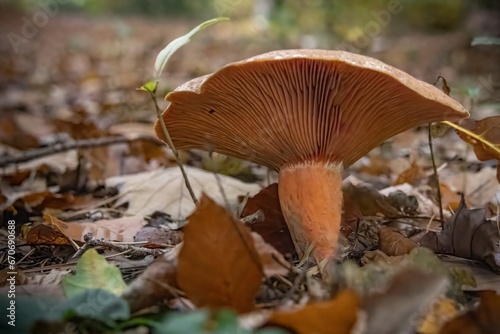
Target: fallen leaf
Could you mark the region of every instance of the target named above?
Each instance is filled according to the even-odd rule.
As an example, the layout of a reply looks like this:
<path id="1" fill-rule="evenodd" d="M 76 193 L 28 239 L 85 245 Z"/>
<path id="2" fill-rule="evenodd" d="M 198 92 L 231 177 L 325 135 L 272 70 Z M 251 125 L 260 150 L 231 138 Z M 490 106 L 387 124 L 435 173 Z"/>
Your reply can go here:
<path id="1" fill-rule="evenodd" d="M 460 138 L 470 144 L 473 148 L 477 158 L 482 161 L 495 159 L 500 161 L 500 116 L 491 116 L 493 117 L 488 117 L 481 120 L 475 120 L 470 118 L 459 121 L 459 126 L 468 130 L 481 137 L 485 141 L 489 142 L 494 148 L 486 145 L 485 142 L 479 140 L 461 131 L 457 130 L 456 131 Z M 500 183 L 500 169 L 497 169 L 497 179 Z"/>
<path id="2" fill-rule="evenodd" d="M 385 292 L 366 297 L 363 303 L 363 310 L 366 312 L 364 324 L 357 324 L 362 328 L 367 329 L 366 333 L 382 334 L 403 333 L 409 333 L 416 320 L 418 319 L 419 313 L 429 305 L 445 291 L 447 284 L 446 275 L 438 271 L 430 272 L 425 272 L 411 268 L 406 268 L 401 270 L 392 278 L 390 286 Z"/>
<path id="3" fill-rule="evenodd" d="M 421 167 L 417 164 L 415 160 L 414 160 L 407 169 L 400 173 L 394 182 L 393 185 L 399 185 L 404 183 L 413 184 L 417 182 L 421 177 L 423 173 Z"/>
<path id="4" fill-rule="evenodd" d="M 196 208 L 185 185 L 182 175 L 178 167 L 169 168 L 123 176 L 113 177 L 106 180 L 106 186 L 119 188 L 121 198 L 116 202 L 115 207 L 128 203 L 127 213 L 137 215 L 149 215 L 156 211 L 168 213 L 175 220 L 184 219 Z M 257 184 L 247 184 L 233 178 L 221 175 L 216 176 L 212 173 L 196 168 L 184 166 L 194 192 L 198 198 L 204 192 L 210 194 L 218 204 L 225 205 L 224 198 L 220 192 L 219 181 L 229 202 L 232 211 L 238 207 L 237 195 L 253 195 L 261 189 Z"/>
<path id="5" fill-rule="evenodd" d="M 38 244 L 61 245 L 71 245 L 71 241 L 68 237 L 58 230 L 53 228 L 50 226 L 43 223 L 38 223 L 31 226 L 24 225 L 23 235 L 25 239 L 28 244 Z"/>
<path id="6" fill-rule="evenodd" d="M 420 242 L 421 246 L 429 248 L 437 253 L 448 254 L 475 260 L 483 261 L 495 272 L 500 273 L 500 237 L 496 223 L 485 218 L 486 211 L 483 209 L 475 209 L 471 210 L 467 209 L 463 197 L 458 209 L 445 225 L 444 230 L 439 234 L 434 232 L 430 232 L 424 235 Z"/>
<path id="7" fill-rule="evenodd" d="M 451 190 L 446 184 L 442 183 L 440 183 L 441 198 L 441 202 L 443 209 L 452 209 L 450 210 L 455 211 L 459 208 L 460 200 L 461 198 L 459 194 Z"/>
<path id="8" fill-rule="evenodd" d="M 417 329 L 418 333 L 423 334 L 439 334 L 440 330 L 446 322 L 454 318 L 459 314 L 459 307 L 455 301 L 451 299 L 447 298 L 440 298 L 435 301 L 422 318 L 417 325 Z"/>
<path id="9" fill-rule="evenodd" d="M 188 219 L 189 223 L 184 227 L 184 243 L 179 254 L 178 261 L 177 283 L 195 305 L 199 307 L 207 306 L 212 308 L 229 307 L 240 313 L 248 312 L 254 309 L 254 300 L 260 286 L 263 275 L 262 267 L 251 236 L 250 230 L 239 221 L 235 219 L 222 207 L 218 205 L 206 195 L 202 195 L 197 209 Z"/>
<path id="10" fill-rule="evenodd" d="M 379 239 L 379 247 L 382 252 L 389 256 L 397 256 L 409 254 L 413 248 L 419 247 L 417 243 L 413 241 L 385 226 L 381 226 L 378 233 Z"/>
<path id="11" fill-rule="evenodd" d="M 246 225 L 253 231 L 259 234 L 264 240 L 275 248 L 282 254 L 295 254 L 295 248 L 292 240 L 285 220 L 281 210 L 278 192 L 278 183 L 274 183 L 263 189 L 253 197 L 249 198 L 241 214 L 241 218 L 261 210 L 264 214 L 264 219 L 265 220 Z"/>
<path id="12" fill-rule="evenodd" d="M 400 212 L 389 203 L 387 197 L 378 192 L 374 187 L 368 184 L 362 184 L 355 186 L 349 183 L 349 184 L 343 187 L 344 196 L 346 200 L 357 204 L 361 212 L 365 216 L 374 216 L 381 215 L 387 217 L 391 217 L 400 215 Z"/>
<path id="13" fill-rule="evenodd" d="M 303 308 L 291 311 L 278 311 L 273 313 L 268 321 L 267 325 L 274 326 L 280 326 L 292 330 L 298 334 L 308 334 L 312 333 L 321 334 L 350 334 L 356 322 L 360 305 L 360 299 L 353 290 L 344 290 L 335 298 L 329 301 L 313 303 L 305 306 Z"/>
<path id="14" fill-rule="evenodd" d="M 499 295 L 492 291 L 484 291 L 480 293 L 480 303 L 477 309 L 470 311 L 463 315 L 452 320 L 444 325 L 439 334 L 496 334 L 500 333 L 500 319 L 499 315 L 500 305 L 500 295 Z"/>
<path id="15" fill-rule="evenodd" d="M 256 250 L 260 258 L 265 276 L 270 277 L 274 275 L 285 275 L 289 273 L 291 269 L 291 264 L 286 261 L 282 254 L 269 244 L 265 242 L 263 238 L 258 234 L 254 232 L 251 233 Z"/>
<path id="16" fill-rule="evenodd" d="M 120 295 L 125 290 L 126 286 L 119 269 L 113 264 L 109 264 L 104 257 L 98 254 L 95 249 L 88 249 L 77 262 L 75 275 L 68 275 L 63 278 L 62 283 L 66 296 L 71 298 L 88 290 L 93 289 L 100 289 L 108 291 L 116 295 Z"/>
<path id="17" fill-rule="evenodd" d="M 178 256 L 181 245 L 179 244 L 168 252 L 156 258 L 146 269 L 143 273 L 132 282 L 128 286 L 124 292 L 122 297 L 128 301 L 132 312 L 140 310 L 156 304 L 165 299 L 167 300 L 175 297 L 179 289 L 176 278 L 178 262 Z"/>
<path id="18" fill-rule="evenodd" d="M 88 233 L 92 233 L 93 237 L 99 239 L 104 239 L 109 241 L 132 242 L 134 241 L 134 237 L 137 233 L 146 223 L 143 217 L 139 216 L 125 217 L 109 220 L 101 220 L 94 222 L 65 222 L 45 212 L 43 218 L 45 224 L 52 227 L 54 230 L 64 234 L 68 239 L 84 242 L 84 236 Z"/>

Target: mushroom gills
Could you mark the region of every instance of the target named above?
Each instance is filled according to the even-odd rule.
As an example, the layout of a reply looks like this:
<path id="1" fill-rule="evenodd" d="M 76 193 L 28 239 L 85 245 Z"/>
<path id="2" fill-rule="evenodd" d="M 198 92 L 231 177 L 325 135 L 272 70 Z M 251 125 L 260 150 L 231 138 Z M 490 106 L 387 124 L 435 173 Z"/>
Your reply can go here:
<path id="1" fill-rule="evenodd" d="M 285 166 L 280 170 L 278 188 L 281 208 L 300 259 L 304 256 L 305 251 L 310 244 L 314 243 L 313 255 L 318 262 L 335 256 L 337 242 L 340 231 L 340 227 L 342 204 L 342 163 L 306 161 L 301 163 Z"/>

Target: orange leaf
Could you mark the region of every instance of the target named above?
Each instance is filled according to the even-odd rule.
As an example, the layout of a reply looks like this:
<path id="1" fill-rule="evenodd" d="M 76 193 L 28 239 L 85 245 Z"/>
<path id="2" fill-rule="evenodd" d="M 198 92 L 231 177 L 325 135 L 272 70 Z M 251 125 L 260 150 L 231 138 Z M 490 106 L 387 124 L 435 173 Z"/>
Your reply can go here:
<path id="1" fill-rule="evenodd" d="M 294 311 L 279 311 L 271 315 L 268 325 L 277 325 L 291 329 L 298 334 L 308 334 L 312 333 L 321 334 L 349 334 L 356 322 L 360 302 L 358 297 L 352 290 L 344 290 L 334 299 L 329 301 L 310 304 L 301 309 Z"/>
<path id="2" fill-rule="evenodd" d="M 500 161 L 500 116 L 491 116 L 478 121 L 471 119 L 462 120 L 459 124 L 459 126 L 479 136 L 481 138 L 475 138 L 461 131 L 455 130 L 461 139 L 472 145 L 477 158 L 482 161 L 495 159 Z M 498 181 L 500 182 L 500 169 L 498 169 L 497 176 Z"/>
<path id="3" fill-rule="evenodd" d="M 254 309 L 254 300 L 260 286 L 263 275 L 262 267 L 249 230 L 242 223 L 235 219 L 225 210 L 204 194 L 203 194 L 197 209 L 188 219 L 189 223 L 184 229 L 184 243 L 179 255 L 178 261 L 177 283 L 191 301 L 200 308 L 206 306 L 215 308 L 224 307 L 229 307 L 240 313 L 248 312 Z"/>
<path id="4" fill-rule="evenodd" d="M 402 255 L 409 254 L 412 249 L 418 247 L 418 244 L 402 235 L 396 232 L 385 226 L 381 226 L 378 233 L 379 239 L 379 247 L 381 251 L 390 256 L 398 256 Z"/>
<path id="5" fill-rule="evenodd" d="M 399 185 L 404 183 L 413 184 L 421 177 L 422 173 L 420 166 L 414 161 L 413 161 L 409 167 L 400 174 L 399 174 L 397 178 L 394 182 L 393 185 Z"/>
<path id="6" fill-rule="evenodd" d="M 278 195 L 278 184 L 274 183 L 263 189 L 257 194 L 248 200 L 241 214 L 242 217 L 255 213 L 260 209 L 264 214 L 264 221 L 253 223 L 248 225 L 252 230 L 262 236 L 264 240 L 278 250 L 282 254 L 295 254 L 295 248 L 288 229 L 286 222 L 282 213 Z"/>
<path id="7" fill-rule="evenodd" d="M 471 311 L 450 321 L 441 329 L 440 334 L 495 334 L 500 332 L 500 318 L 498 317 L 500 308 L 500 295 L 498 295 L 493 291 L 484 291 L 480 293 L 480 304 L 476 310 Z"/>

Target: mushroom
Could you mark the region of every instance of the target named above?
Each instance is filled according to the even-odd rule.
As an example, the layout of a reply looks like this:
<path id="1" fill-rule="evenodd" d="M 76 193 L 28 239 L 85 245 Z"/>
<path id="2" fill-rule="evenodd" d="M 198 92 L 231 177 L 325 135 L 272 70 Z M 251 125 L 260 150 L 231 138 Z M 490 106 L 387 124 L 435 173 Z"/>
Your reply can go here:
<path id="1" fill-rule="evenodd" d="M 279 172 L 279 198 L 283 213 L 299 256 L 303 256 L 311 245 L 312 253 L 318 262 L 334 257 L 340 228 L 342 205 L 341 171 L 394 135 L 419 125 L 436 121 L 460 119 L 469 116 L 464 107 L 438 89 L 378 60 L 349 52 L 301 49 L 274 51 L 227 65 L 215 73 L 191 80 L 166 96 L 170 104 L 162 115 L 175 146 L 179 149 L 196 148 L 210 150 L 261 164 Z M 166 140 L 158 122 L 155 127 L 158 137 Z"/>

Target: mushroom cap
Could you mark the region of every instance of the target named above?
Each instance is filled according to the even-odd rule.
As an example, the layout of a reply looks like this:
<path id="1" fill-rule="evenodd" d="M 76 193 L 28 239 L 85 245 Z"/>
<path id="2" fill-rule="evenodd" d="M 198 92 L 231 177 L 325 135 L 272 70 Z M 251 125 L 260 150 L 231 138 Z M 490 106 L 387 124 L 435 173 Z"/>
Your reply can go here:
<path id="1" fill-rule="evenodd" d="M 435 121 L 460 119 L 469 115 L 463 106 L 436 88 L 376 59 L 343 51 L 334 51 L 301 49 L 274 51 L 227 65 L 215 73 L 194 79 L 180 86 L 165 97 L 171 103 L 162 115 L 176 149 L 188 149 L 195 148 L 214 151 L 265 165 L 278 171 L 285 165 L 311 161 L 341 163 L 347 167 L 392 136 L 416 126 Z M 166 140 L 158 120 L 155 127 L 158 138 Z"/>

